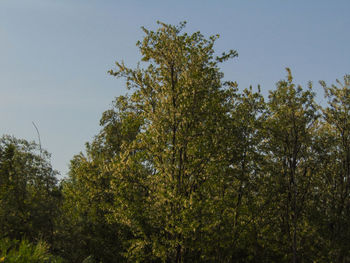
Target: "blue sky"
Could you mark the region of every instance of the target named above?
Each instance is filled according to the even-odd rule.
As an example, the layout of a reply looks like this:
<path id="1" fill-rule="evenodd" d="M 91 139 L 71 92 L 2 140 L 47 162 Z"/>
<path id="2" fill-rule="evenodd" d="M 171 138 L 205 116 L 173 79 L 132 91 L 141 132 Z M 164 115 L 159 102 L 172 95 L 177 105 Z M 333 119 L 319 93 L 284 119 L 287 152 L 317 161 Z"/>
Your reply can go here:
<path id="1" fill-rule="evenodd" d="M 114 62 L 123 60 L 129 65 L 134 66 L 140 58 L 135 42 L 143 37 L 141 26 L 156 30 L 158 20 L 176 25 L 181 21 L 188 21 L 185 31 L 192 32 L 200 30 L 205 36 L 221 34 L 216 46 L 217 53 L 231 49 L 236 49 L 240 55 L 236 60 L 224 64 L 222 68 L 227 79 L 236 80 L 241 88 L 260 85 L 264 94 L 274 88 L 276 82 L 286 76 L 284 67 L 290 67 L 297 82 L 305 86 L 309 80 L 314 83 L 315 90 L 319 95 L 317 99 L 322 103 L 324 94 L 317 82 L 322 79 L 330 83 L 350 72 L 350 36 L 349 32 L 350 20 L 350 0 L 242 0 L 238 1 L 180 0 L 176 1 L 160 0 L 137 1 L 87 0 L 0 0 L 0 135 L 8 134 L 29 140 L 37 140 L 36 132 L 32 124 L 33 120 L 40 130 L 42 146 L 52 153 L 52 165 L 64 176 L 68 170 L 69 161 L 73 155 L 83 151 L 85 142 L 90 141 L 99 131 L 98 123 L 103 111 L 109 108 L 114 97 L 127 93 L 123 82 L 108 75 L 107 71 L 114 67 Z"/>

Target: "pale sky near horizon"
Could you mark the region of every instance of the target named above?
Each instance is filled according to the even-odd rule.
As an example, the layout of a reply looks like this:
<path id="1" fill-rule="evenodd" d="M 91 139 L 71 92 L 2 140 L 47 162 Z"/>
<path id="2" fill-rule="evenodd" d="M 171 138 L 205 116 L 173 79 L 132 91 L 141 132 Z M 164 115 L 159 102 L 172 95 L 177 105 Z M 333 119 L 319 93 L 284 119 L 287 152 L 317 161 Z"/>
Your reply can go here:
<path id="1" fill-rule="evenodd" d="M 215 1 L 203 0 L 180 0 L 176 1 L 158 0 L 139 1 L 83 0 L 0 0 L 0 135 L 8 134 L 29 140 L 37 140 L 36 132 L 31 121 L 36 123 L 40 131 L 42 146 L 51 153 L 53 167 L 61 172 L 62 177 L 67 173 L 69 162 L 73 155 L 83 151 L 85 142 L 90 141 L 99 132 L 99 120 L 103 111 L 108 109 L 115 97 L 126 93 L 124 82 L 108 75 L 107 71 L 114 67 L 114 62 L 124 60 L 126 64 L 133 66 L 141 58 L 135 43 L 143 37 L 141 26 L 152 29 L 157 29 L 156 20 L 172 24 L 187 21 L 186 32 L 200 31 L 207 37 L 217 33 L 221 36 L 215 48 L 218 53 L 235 48 L 239 54 L 238 58 L 222 66 L 226 78 L 237 81 L 241 89 L 259 84 L 264 94 L 275 87 L 275 83 L 286 76 L 285 67 L 290 67 L 297 82 L 305 86 L 309 80 L 313 82 L 319 101 L 323 101 L 323 91 L 317 83 L 320 79 L 332 83 L 350 73 L 350 36 L 349 32 L 350 20 L 350 0 L 219 0 Z"/>

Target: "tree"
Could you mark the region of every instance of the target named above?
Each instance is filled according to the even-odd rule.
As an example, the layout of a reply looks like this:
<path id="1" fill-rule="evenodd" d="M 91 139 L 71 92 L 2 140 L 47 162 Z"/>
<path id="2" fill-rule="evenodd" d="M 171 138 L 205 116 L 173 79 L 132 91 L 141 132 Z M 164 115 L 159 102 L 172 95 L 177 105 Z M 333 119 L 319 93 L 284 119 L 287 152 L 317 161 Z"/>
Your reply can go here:
<path id="1" fill-rule="evenodd" d="M 116 197 L 114 212 L 115 218 L 130 229 L 134 238 L 128 242 L 127 256 L 136 261 L 156 261 L 181 262 L 188 260 L 198 261 L 219 259 L 225 255 L 221 256 L 214 238 L 219 238 L 224 229 L 218 230 L 222 201 L 218 194 L 224 186 L 223 182 L 228 164 L 223 149 L 226 140 L 230 134 L 225 129 L 225 124 L 230 118 L 231 100 L 236 92 L 235 83 L 222 81 L 223 76 L 218 67 L 220 63 L 236 56 L 236 52 L 232 51 L 219 57 L 214 56 L 213 46 L 217 36 L 206 39 L 198 32 L 191 35 L 180 33 L 186 23 L 175 26 L 160 23 L 161 27 L 155 32 L 143 28 L 146 35 L 143 41 L 138 43 L 143 59 L 149 65 L 144 69 L 140 68 L 132 69 L 128 68 L 122 63 L 117 63 L 118 70 L 109 72 L 114 76 L 126 78 L 127 86 L 134 91 L 130 98 L 129 102 L 143 121 L 138 134 L 132 143 L 122 146 L 123 150 L 111 166 L 113 171 L 112 189 Z"/>
<path id="2" fill-rule="evenodd" d="M 58 188 L 56 176 L 57 172 L 53 170 L 49 161 L 49 155 L 46 151 L 40 150 L 37 144 L 7 136 L 0 137 L 0 236 L 12 239 L 19 239 L 26 238 L 33 242 L 42 239 L 52 245 L 54 236 L 54 222 L 57 214 L 60 198 L 60 192 Z"/>
<path id="3" fill-rule="evenodd" d="M 319 191 L 315 197 L 317 210 L 316 213 L 316 224 L 323 241 L 320 249 L 328 252 L 324 254 L 325 260 L 339 262 L 349 262 L 350 208 L 350 140 L 350 75 L 345 75 L 343 83 L 337 80 L 337 85 L 331 85 L 329 88 L 324 81 L 320 82 L 325 91 L 325 96 L 328 101 L 328 106 L 323 109 L 323 121 L 319 141 L 320 163 L 322 167 L 319 186 Z"/>
<path id="4" fill-rule="evenodd" d="M 317 127 L 317 120 L 319 116 L 310 83 L 309 89 L 304 91 L 301 86 L 295 86 L 290 70 L 286 69 L 288 73 L 287 80 L 278 81 L 276 90 L 270 92 L 267 108 L 268 109 L 265 124 L 265 144 L 264 148 L 266 161 L 264 170 L 265 176 L 265 183 L 263 188 L 265 192 L 266 214 L 268 233 L 266 242 L 271 245 L 276 244 L 275 250 L 276 255 L 280 254 L 280 261 L 287 260 L 293 262 L 298 262 L 312 251 L 312 239 L 310 235 L 313 231 L 307 221 L 312 191 L 315 184 L 317 169 L 316 153 L 314 151 L 315 131 Z"/>
<path id="5" fill-rule="evenodd" d="M 98 262 L 121 262 L 123 258 L 122 254 L 123 250 L 121 243 L 129 238 L 128 231 L 123 228 L 118 222 L 109 222 L 110 210 L 114 203 L 114 194 L 110 193 L 112 173 L 108 168 L 114 158 L 118 158 L 121 151 L 121 147 L 133 140 L 138 132 L 140 124 L 140 119 L 127 104 L 127 97 L 119 97 L 114 103 L 113 108 L 104 112 L 100 122 L 102 128 L 100 132 L 91 143 L 86 143 L 86 154 L 81 153 L 77 155 L 72 159 L 70 167 L 69 177 L 62 182 L 63 205 L 62 204 L 59 228 L 59 248 L 63 257 L 67 258 L 71 262 L 81 262 L 87 258 L 96 260 Z"/>

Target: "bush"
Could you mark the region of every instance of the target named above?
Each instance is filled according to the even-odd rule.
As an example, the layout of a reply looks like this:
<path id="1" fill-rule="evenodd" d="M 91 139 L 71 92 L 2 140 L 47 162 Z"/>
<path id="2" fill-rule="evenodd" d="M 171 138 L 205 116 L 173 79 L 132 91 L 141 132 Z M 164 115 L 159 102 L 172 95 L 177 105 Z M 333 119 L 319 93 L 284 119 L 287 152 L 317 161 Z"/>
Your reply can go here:
<path id="1" fill-rule="evenodd" d="M 0 262 L 13 263 L 43 263 L 47 262 L 54 263 L 59 263 L 64 262 L 60 258 L 52 256 L 49 252 L 49 248 L 47 244 L 41 240 L 37 244 L 33 244 L 26 240 L 19 241 L 15 240 L 11 240 L 7 238 L 0 240 Z"/>

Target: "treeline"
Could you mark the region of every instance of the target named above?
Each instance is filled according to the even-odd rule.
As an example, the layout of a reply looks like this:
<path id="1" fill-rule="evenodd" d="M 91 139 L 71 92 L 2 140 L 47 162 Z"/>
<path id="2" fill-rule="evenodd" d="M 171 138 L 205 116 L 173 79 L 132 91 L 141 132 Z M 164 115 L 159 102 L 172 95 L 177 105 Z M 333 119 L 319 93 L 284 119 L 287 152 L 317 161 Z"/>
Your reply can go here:
<path id="1" fill-rule="evenodd" d="M 1 242 L 25 239 L 32 243 L 45 242 L 58 262 L 286 262 L 350 262 L 350 75 L 330 86 L 321 81 L 327 102 L 323 105 L 317 105 L 311 83 L 305 88 L 294 83 L 291 71 L 287 68 L 287 78 L 278 82 L 267 98 L 252 88 L 241 90 L 234 81 L 225 81 L 219 67 L 221 63 L 237 56 L 237 52 L 232 50 L 219 56 L 215 55 L 213 48 L 217 35 L 206 39 L 198 32 L 193 34 L 181 33 L 185 23 L 175 26 L 160 23 L 158 31 L 144 30 L 145 38 L 137 44 L 142 56 L 142 64 L 133 70 L 122 63 L 116 63 L 116 69 L 109 72 L 113 76 L 125 78 L 130 94 L 116 98 L 111 109 L 104 112 L 100 122 L 101 130 L 91 143 L 87 143 L 85 152 L 75 156 L 71 162 L 69 176 L 58 184 L 48 159 L 48 154 L 32 143 L 6 136 L 0 140 L 0 236 L 4 238 Z"/>

